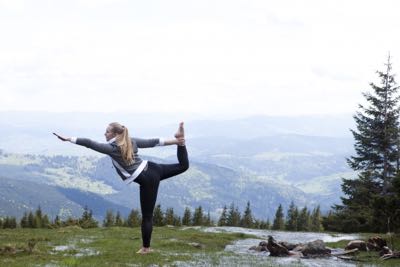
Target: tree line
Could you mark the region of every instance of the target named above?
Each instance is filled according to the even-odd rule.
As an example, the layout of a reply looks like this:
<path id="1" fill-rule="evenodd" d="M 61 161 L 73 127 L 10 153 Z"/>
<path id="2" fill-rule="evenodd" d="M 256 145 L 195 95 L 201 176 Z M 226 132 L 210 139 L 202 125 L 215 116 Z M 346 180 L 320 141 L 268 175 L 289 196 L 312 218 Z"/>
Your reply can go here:
<path id="1" fill-rule="evenodd" d="M 153 215 L 153 222 L 155 226 L 163 226 L 167 225 L 180 226 L 232 226 L 248 228 L 296 231 L 323 231 L 322 219 L 319 206 L 311 211 L 306 207 L 300 209 L 292 202 L 288 210 L 285 218 L 282 206 L 280 204 L 277 210 L 272 224 L 269 219 L 267 221 L 254 218 L 250 205 L 248 201 L 243 214 L 233 202 L 228 208 L 225 204 L 217 221 L 212 220 L 209 211 L 205 212 L 201 205 L 193 210 L 186 206 L 182 216 L 177 215 L 173 208 L 167 208 L 163 211 L 160 204 L 156 205 Z M 107 210 L 103 221 L 100 223 L 94 219 L 92 211 L 86 206 L 81 217 L 77 218 L 69 217 L 62 221 L 59 216 L 55 216 L 54 220 L 50 220 L 48 215 L 44 214 L 39 206 L 34 212 L 25 212 L 19 222 L 13 217 L 0 218 L 0 228 L 55 228 L 71 226 L 78 226 L 83 228 L 110 227 L 137 227 L 141 225 L 141 218 L 140 211 L 136 209 L 132 209 L 128 216 L 124 218 L 119 211 L 115 212 L 111 210 Z"/>

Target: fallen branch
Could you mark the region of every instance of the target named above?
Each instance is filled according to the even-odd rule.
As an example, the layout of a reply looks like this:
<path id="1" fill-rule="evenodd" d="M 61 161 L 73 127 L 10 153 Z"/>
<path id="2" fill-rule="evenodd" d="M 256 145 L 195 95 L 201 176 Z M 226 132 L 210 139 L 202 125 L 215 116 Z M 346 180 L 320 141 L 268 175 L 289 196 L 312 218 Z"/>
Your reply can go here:
<path id="1" fill-rule="evenodd" d="M 386 254 L 381 257 L 382 260 L 394 259 L 395 258 L 400 258 L 400 251 L 396 251 L 398 252 L 394 252 L 390 254 Z"/>

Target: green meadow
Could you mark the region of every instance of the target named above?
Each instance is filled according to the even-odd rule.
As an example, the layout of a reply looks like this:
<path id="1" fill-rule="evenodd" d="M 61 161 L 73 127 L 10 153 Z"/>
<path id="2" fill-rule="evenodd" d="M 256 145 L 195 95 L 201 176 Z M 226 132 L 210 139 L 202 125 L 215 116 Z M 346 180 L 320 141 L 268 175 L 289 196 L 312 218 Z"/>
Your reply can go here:
<path id="1" fill-rule="evenodd" d="M 238 240 L 256 237 L 240 233 L 216 233 L 204 232 L 198 229 L 179 227 L 155 227 L 153 232 L 152 245 L 154 252 L 146 255 L 135 254 L 141 246 L 141 228 L 111 227 L 84 229 L 74 226 L 55 229 L 0 229 L 0 266 L 43 266 L 47 267 L 66 266 L 197 266 L 309 266 L 310 261 L 320 262 L 319 258 L 310 260 L 268 257 L 264 254 L 250 253 L 235 253 L 224 250 L 226 246 Z M 357 255 L 351 266 L 400 266 L 400 259 L 395 259 L 384 261 L 378 259 L 377 252 L 364 252 Z M 341 241 L 334 243 L 327 243 L 328 246 L 343 248 L 348 241 Z M 400 247 L 400 237 L 393 240 L 396 247 Z M 326 266 L 335 266 L 328 262 Z"/>

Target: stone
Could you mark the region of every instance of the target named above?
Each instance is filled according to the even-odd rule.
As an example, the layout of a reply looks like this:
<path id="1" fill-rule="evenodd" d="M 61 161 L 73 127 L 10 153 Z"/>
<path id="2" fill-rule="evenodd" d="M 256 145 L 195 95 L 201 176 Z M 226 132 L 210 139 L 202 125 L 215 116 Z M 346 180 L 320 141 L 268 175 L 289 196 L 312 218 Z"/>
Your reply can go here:
<path id="1" fill-rule="evenodd" d="M 362 240 L 353 240 L 349 242 L 345 248 L 345 250 L 349 250 L 356 249 L 356 248 L 360 251 L 368 251 L 368 248 L 366 242 Z"/>
<path id="2" fill-rule="evenodd" d="M 315 240 L 304 245 L 303 249 L 300 251 L 302 252 L 304 256 L 324 256 L 329 255 L 331 254 L 331 250 L 325 247 L 325 243 L 321 240 Z"/>
<path id="3" fill-rule="evenodd" d="M 288 249 L 281 245 L 276 242 L 272 236 L 269 236 L 267 246 L 268 251 L 270 252 L 270 256 L 279 256 L 277 257 L 285 256 L 289 256 L 289 252 Z"/>

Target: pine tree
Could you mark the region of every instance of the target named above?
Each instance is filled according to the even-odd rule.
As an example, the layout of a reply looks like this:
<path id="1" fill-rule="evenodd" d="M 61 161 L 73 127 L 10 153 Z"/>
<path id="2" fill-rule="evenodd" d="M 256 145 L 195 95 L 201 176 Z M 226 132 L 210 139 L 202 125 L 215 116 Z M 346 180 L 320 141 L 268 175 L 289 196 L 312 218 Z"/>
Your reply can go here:
<path id="1" fill-rule="evenodd" d="M 93 228 L 98 227 L 98 222 L 93 218 L 93 214 L 91 210 L 86 206 L 85 205 L 83 213 L 80 219 L 79 220 L 79 225 L 83 228 Z"/>
<path id="2" fill-rule="evenodd" d="M 354 117 L 357 129 L 351 131 L 355 141 L 355 155 L 347 159 L 348 164 L 353 170 L 358 172 L 358 179 L 354 180 L 348 179 L 343 179 L 342 189 L 345 195 L 342 199 L 343 205 L 335 205 L 335 211 L 339 214 L 335 217 L 343 219 L 337 223 L 342 225 L 342 231 L 349 231 L 348 227 L 355 231 L 387 231 L 387 221 L 391 219 L 397 208 L 399 200 L 393 193 L 393 182 L 399 171 L 400 166 L 399 149 L 399 105 L 398 87 L 395 82 L 389 55 L 385 72 L 377 71 L 380 82 L 379 86 L 371 82 L 372 91 L 363 94 L 369 106 L 359 105 L 359 110 Z"/>
<path id="3" fill-rule="evenodd" d="M 33 228 L 42 228 L 42 215 L 43 217 L 40 205 L 37 210 L 36 209 L 33 223 Z"/>
<path id="4" fill-rule="evenodd" d="M 173 224 L 175 226 L 182 226 L 181 220 L 182 221 L 181 217 L 180 217 L 176 215 L 174 215 L 174 219 Z"/>
<path id="5" fill-rule="evenodd" d="M 164 216 L 164 224 L 167 225 L 174 225 L 174 212 L 173 208 L 167 208 Z"/>
<path id="6" fill-rule="evenodd" d="M 124 222 L 119 211 L 118 210 L 115 218 L 115 226 L 122 227 L 124 224 Z"/>
<path id="7" fill-rule="evenodd" d="M 243 227 L 248 228 L 252 228 L 254 225 L 254 220 L 250 206 L 250 202 L 248 201 L 242 218 L 241 219 L 240 225 Z"/>
<path id="8" fill-rule="evenodd" d="M 132 209 L 126 221 L 127 226 L 130 227 L 137 227 L 141 225 L 141 217 L 139 211 L 136 209 Z"/>
<path id="9" fill-rule="evenodd" d="M 297 226 L 298 216 L 298 209 L 295 205 L 293 201 L 292 201 L 287 212 L 286 226 L 286 230 L 291 231 L 297 231 Z"/>
<path id="10" fill-rule="evenodd" d="M 200 226 L 203 225 L 203 211 L 201 206 L 199 206 L 199 207 L 195 209 L 193 217 L 192 225 L 196 226 Z"/>
<path id="11" fill-rule="evenodd" d="M 41 225 L 42 223 L 41 227 L 44 228 L 51 228 L 50 221 L 47 214 L 45 214 L 44 216 L 43 214 Z"/>
<path id="12" fill-rule="evenodd" d="M 206 216 L 205 214 L 203 217 L 203 224 L 201 225 L 206 226 L 211 226 L 212 224 L 211 216 L 210 215 L 210 211 L 208 211 Z"/>
<path id="13" fill-rule="evenodd" d="M 318 232 L 323 231 L 322 222 L 322 220 L 320 210 L 320 206 L 318 205 L 317 207 L 313 209 L 311 216 L 311 221 L 310 230 L 316 232 Z"/>
<path id="14" fill-rule="evenodd" d="M 188 226 L 191 225 L 192 218 L 191 217 L 191 212 L 189 208 L 187 206 L 184 211 L 183 217 L 182 220 L 182 225 Z"/>
<path id="15" fill-rule="evenodd" d="M 153 214 L 153 224 L 156 226 L 164 226 L 164 217 L 163 213 L 161 209 L 161 205 L 159 203 L 155 208 Z"/>
<path id="16" fill-rule="evenodd" d="M 234 203 L 231 203 L 228 213 L 227 221 L 227 225 L 230 226 L 239 226 L 240 222 L 241 215 L 239 211 L 238 207 L 235 207 Z"/>
<path id="17" fill-rule="evenodd" d="M 53 225 L 53 226 L 59 228 L 57 227 L 61 227 L 62 223 L 60 218 L 57 214 L 54 220 Z"/>
<path id="18" fill-rule="evenodd" d="M 282 205 L 280 204 L 276 212 L 275 217 L 272 228 L 274 230 L 284 230 L 285 225 L 284 221 L 284 217 Z"/>
<path id="19" fill-rule="evenodd" d="M 28 215 L 28 228 L 34 228 L 35 224 L 35 218 L 32 212 L 30 211 Z"/>
<path id="20" fill-rule="evenodd" d="M 3 229 L 4 227 L 3 228 L 4 224 L 4 219 L 0 217 L 0 229 Z"/>
<path id="21" fill-rule="evenodd" d="M 310 229 L 310 214 L 306 205 L 301 211 L 298 218 L 298 222 L 297 227 L 298 231 L 309 231 Z"/>
<path id="22" fill-rule="evenodd" d="M 221 215 L 218 221 L 218 226 L 224 226 L 228 225 L 227 222 L 228 224 L 227 220 L 228 218 L 227 211 L 227 207 L 226 204 L 223 208 Z"/>
<path id="23" fill-rule="evenodd" d="M 115 226 L 115 217 L 112 210 L 107 210 L 105 218 L 103 222 L 103 226 L 106 227 L 110 227 Z"/>
<path id="24" fill-rule="evenodd" d="M 25 211 L 23 216 L 20 221 L 20 224 L 21 228 L 27 228 L 29 227 L 28 216 L 28 212 Z"/>

